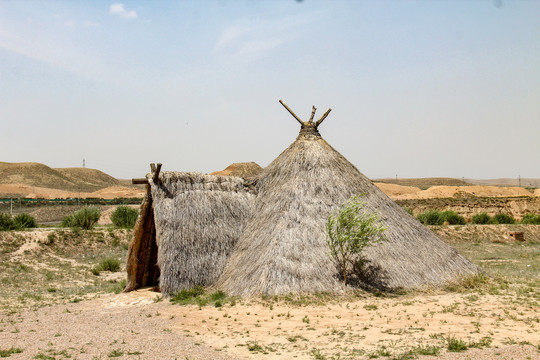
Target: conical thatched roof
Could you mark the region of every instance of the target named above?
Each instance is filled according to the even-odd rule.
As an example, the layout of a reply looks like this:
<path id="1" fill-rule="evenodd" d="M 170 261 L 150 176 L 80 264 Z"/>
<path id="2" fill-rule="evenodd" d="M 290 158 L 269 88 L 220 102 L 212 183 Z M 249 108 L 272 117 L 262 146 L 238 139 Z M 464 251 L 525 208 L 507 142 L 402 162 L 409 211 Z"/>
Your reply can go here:
<path id="1" fill-rule="evenodd" d="M 261 294 L 277 294 L 334 291 L 342 289 L 337 277 L 337 270 L 330 257 L 325 235 L 325 225 L 329 215 L 353 194 L 363 194 L 369 210 L 378 213 L 387 228 L 385 235 L 389 240 L 366 250 L 368 262 L 369 284 L 381 289 L 414 288 L 429 285 L 440 285 L 459 276 L 477 273 L 479 269 L 415 219 L 389 198 L 344 157 L 330 146 L 319 134 L 318 127 L 329 111 L 317 122 L 312 121 L 315 108 L 309 121 L 303 122 L 287 108 L 301 124 L 301 131 L 296 140 L 263 171 L 258 180 L 253 216 L 239 240 L 216 286 L 229 293 L 245 296 Z"/>
<path id="2" fill-rule="evenodd" d="M 161 172 L 158 179 L 151 174 L 147 175 L 149 191 L 141 209 L 141 214 L 137 222 L 128 254 L 128 284 L 126 292 L 139 286 L 156 284 L 158 275 L 160 289 L 165 296 L 199 285 L 206 286 L 213 284 L 221 274 L 226 261 L 244 228 L 251 214 L 254 197 L 246 187 L 242 178 L 230 176 L 207 175 L 198 173 L 174 172 Z"/>

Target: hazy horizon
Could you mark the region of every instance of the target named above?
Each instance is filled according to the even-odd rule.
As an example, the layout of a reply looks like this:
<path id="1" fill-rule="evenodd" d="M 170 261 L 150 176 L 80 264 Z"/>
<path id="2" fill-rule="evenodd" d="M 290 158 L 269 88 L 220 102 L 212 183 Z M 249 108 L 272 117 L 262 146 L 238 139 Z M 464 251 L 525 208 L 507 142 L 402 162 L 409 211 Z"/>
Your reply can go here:
<path id="1" fill-rule="evenodd" d="M 88 168 L 96 168 L 122 180 L 145 175 L 151 162 L 163 162 L 163 170 L 213 172 L 236 162 L 255 162 L 265 167 L 296 139 L 300 126 L 277 101 L 282 98 L 301 118 L 307 119 L 314 104 L 319 117 L 328 107 L 333 110 L 319 129 L 324 138 L 369 178 L 406 178 L 445 177 L 479 179 L 514 178 L 540 178 L 540 20 L 540 1 L 469 1 L 318 1 L 152 2 L 136 0 L 127 2 L 0 1 L 0 120 L 3 135 L 0 145 L 0 162 L 38 162 L 54 168 L 82 167 L 83 157 Z"/>

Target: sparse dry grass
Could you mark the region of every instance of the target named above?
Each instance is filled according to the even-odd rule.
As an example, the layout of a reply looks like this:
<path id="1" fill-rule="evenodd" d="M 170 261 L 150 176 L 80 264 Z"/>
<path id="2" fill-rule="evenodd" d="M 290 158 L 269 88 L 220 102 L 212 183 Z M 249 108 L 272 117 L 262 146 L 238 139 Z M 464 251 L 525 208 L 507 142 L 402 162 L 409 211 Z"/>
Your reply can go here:
<path id="1" fill-rule="evenodd" d="M 76 302 L 90 294 L 98 293 L 119 292 L 123 289 L 125 274 L 121 272 L 115 274 L 103 272 L 98 276 L 92 274 L 92 267 L 107 259 L 116 259 L 119 263 L 124 264 L 130 232 L 125 230 L 72 231 L 61 229 L 39 229 L 34 231 L 18 232 L 0 232 L 0 309 L 12 312 L 29 307 L 37 307 L 70 301 Z"/>
<path id="2" fill-rule="evenodd" d="M 98 306 L 122 301 L 126 310 L 143 295 L 147 301 L 130 314 L 137 314 L 138 328 L 129 327 L 134 318 L 115 332 L 140 332 L 141 327 L 155 326 L 153 332 L 168 337 L 188 336 L 196 344 L 212 346 L 216 351 L 253 359 L 368 359 L 372 358 L 401 360 L 435 356 L 444 359 L 449 354 L 470 354 L 475 351 L 520 346 L 527 349 L 527 354 L 540 355 L 538 336 L 540 329 L 540 270 L 539 266 L 540 244 L 534 240 L 523 243 L 507 240 L 494 242 L 493 238 L 479 236 L 474 230 L 471 237 L 460 230 L 450 231 L 446 228 L 444 235 L 458 250 L 483 267 L 489 275 L 463 279 L 442 289 L 430 289 L 397 293 L 374 293 L 358 290 L 339 296 L 328 294 L 269 296 L 248 299 L 230 298 L 214 290 L 202 289 L 200 293 L 186 294 L 186 300 L 173 304 L 152 293 L 135 293 L 91 299 L 94 295 L 119 291 L 124 273 L 103 272 L 98 276 L 92 274 L 91 269 L 104 259 L 112 257 L 124 260 L 129 232 L 101 230 L 77 233 L 58 230 L 39 230 L 42 234 L 27 242 L 28 232 L 10 232 L 0 234 L 0 330 L 5 336 L 21 330 L 19 337 L 34 337 L 21 324 L 26 309 L 37 309 L 50 304 L 65 303 L 71 319 L 84 318 L 85 304 L 92 304 L 93 312 Z M 75 347 L 61 345 L 64 338 L 84 344 L 84 335 L 79 341 L 67 332 L 57 333 L 35 351 L 21 345 L 0 342 L 0 349 L 7 352 L 14 347 L 11 357 L 60 359 L 79 356 Z M 128 357 L 134 354 L 142 359 L 151 358 L 143 342 L 123 344 L 121 339 L 102 348 L 101 358 Z"/>

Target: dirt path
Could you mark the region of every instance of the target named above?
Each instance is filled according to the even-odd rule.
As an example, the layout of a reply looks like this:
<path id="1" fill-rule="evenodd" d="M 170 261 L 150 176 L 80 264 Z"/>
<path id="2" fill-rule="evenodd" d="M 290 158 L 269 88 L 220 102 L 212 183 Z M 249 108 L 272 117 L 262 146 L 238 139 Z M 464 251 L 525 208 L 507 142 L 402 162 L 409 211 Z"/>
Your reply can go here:
<path id="1" fill-rule="evenodd" d="M 321 305 L 292 305 L 279 302 L 246 302 L 232 306 L 214 307 L 180 306 L 159 300 L 159 294 L 148 290 L 140 290 L 129 294 L 107 295 L 80 302 L 42 308 L 36 311 L 26 310 L 20 313 L 0 315 L 0 349 L 20 348 L 23 352 L 11 355 L 10 359 L 27 359 L 42 355 L 58 359 L 70 357 L 74 359 L 235 359 L 331 359 L 339 354 L 339 359 L 396 358 L 415 348 L 439 348 L 441 354 L 436 359 L 540 359 L 540 352 L 537 347 L 540 340 L 539 312 L 536 303 L 515 303 L 513 299 L 487 295 L 446 294 L 408 297 L 357 299 L 353 301 Z M 458 353 L 446 352 L 447 336 L 453 336 L 476 348 Z M 432 357 L 418 356 L 421 360 Z"/>

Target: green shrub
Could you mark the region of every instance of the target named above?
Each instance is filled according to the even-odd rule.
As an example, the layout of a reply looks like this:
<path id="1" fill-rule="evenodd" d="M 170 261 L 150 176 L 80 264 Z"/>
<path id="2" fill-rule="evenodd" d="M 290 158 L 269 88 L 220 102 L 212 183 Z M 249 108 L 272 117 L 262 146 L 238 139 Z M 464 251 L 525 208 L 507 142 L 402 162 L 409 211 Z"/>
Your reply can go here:
<path id="1" fill-rule="evenodd" d="M 493 217 L 492 222 L 496 224 L 514 224 L 516 221 L 513 217 L 507 214 L 506 214 L 500 213 L 502 214 L 497 214 Z"/>
<path id="2" fill-rule="evenodd" d="M 62 227 L 80 228 L 88 230 L 92 229 L 99 219 L 101 215 L 101 213 L 99 209 L 95 207 L 86 207 L 79 210 L 70 215 L 66 216 L 62 222 Z"/>
<path id="3" fill-rule="evenodd" d="M 468 346 L 467 345 L 463 340 L 456 338 L 452 336 L 450 336 L 446 338 L 447 344 L 447 349 L 452 352 L 458 352 L 462 351 L 467 350 Z"/>
<path id="4" fill-rule="evenodd" d="M 429 210 L 419 215 L 418 215 L 417 219 L 422 223 L 425 225 L 441 225 L 445 222 L 442 218 L 442 214 L 440 211 L 436 210 Z"/>
<path id="5" fill-rule="evenodd" d="M 491 223 L 492 219 L 486 212 L 482 212 L 484 213 L 477 214 L 472 217 L 471 222 L 474 224 L 487 224 Z"/>
<path id="6" fill-rule="evenodd" d="M 105 271 L 116 272 L 120 270 L 120 263 L 118 259 L 114 258 L 109 258 L 102 260 L 99 265 L 98 270 Z"/>
<path id="7" fill-rule="evenodd" d="M 441 218 L 443 222 L 447 222 L 451 225 L 465 225 L 466 221 L 464 217 L 459 215 L 456 212 L 452 211 L 445 211 L 441 213 Z"/>
<path id="8" fill-rule="evenodd" d="M 111 216 L 111 220 L 113 224 L 117 227 L 126 228 L 133 228 L 137 219 L 138 215 L 138 211 L 136 209 L 126 206 L 118 206 Z"/>
<path id="9" fill-rule="evenodd" d="M 35 218 L 30 215 L 25 213 L 21 213 L 13 218 L 13 223 L 15 228 L 20 229 L 33 228 L 37 227 L 37 223 L 35 219 Z"/>
<path id="10" fill-rule="evenodd" d="M 361 201 L 361 195 L 354 195 L 349 198 L 338 210 L 331 214 L 327 221 L 326 227 L 327 243 L 329 247 L 331 256 L 337 265 L 345 285 L 347 283 L 349 271 L 356 268 L 360 273 L 365 262 L 364 248 L 371 246 L 388 239 L 383 234 L 386 229 L 377 214 L 367 210 L 365 202 Z"/>
<path id="11" fill-rule="evenodd" d="M 521 223 L 524 224 L 533 224 L 540 225 L 540 215 L 528 214 L 527 214 L 522 218 Z"/>
<path id="12" fill-rule="evenodd" d="M 12 219 L 10 215 L 5 213 L 1 213 L 0 216 L 0 231 L 14 230 L 14 224 Z"/>
<path id="13" fill-rule="evenodd" d="M 71 215 L 65 216 L 63 220 L 62 221 L 61 226 L 64 227 L 72 227 L 73 221 L 73 219 L 74 217 L 72 213 Z"/>

